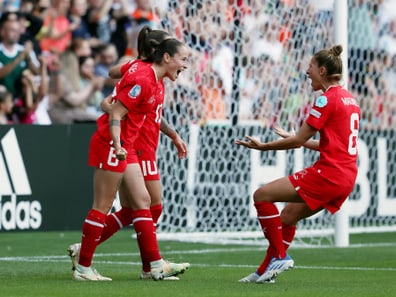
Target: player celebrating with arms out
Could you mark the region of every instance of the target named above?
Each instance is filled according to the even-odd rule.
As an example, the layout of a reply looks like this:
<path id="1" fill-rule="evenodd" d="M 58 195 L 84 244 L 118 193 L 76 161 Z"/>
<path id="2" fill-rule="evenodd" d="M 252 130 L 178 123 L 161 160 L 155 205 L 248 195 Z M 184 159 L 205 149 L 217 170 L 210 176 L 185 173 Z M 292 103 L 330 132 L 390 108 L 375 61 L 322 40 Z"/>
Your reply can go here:
<path id="1" fill-rule="evenodd" d="M 274 282 L 276 275 L 294 266 L 294 261 L 286 252 L 294 237 L 297 223 L 300 220 L 311 216 L 323 209 L 329 210 L 333 215 L 341 206 L 353 189 L 358 171 L 357 164 L 357 146 L 360 115 L 360 109 L 354 97 L 339 84 L 342 76 L 341 44 L 328 49 L 324 49 L 314 54 L 310 62 L 306 73 L 311 80 L 311 86 L 314 91 L 323 90 L 323 94 L 316 99 L 310 112 L 297 134 L 293 135 L 280 129 L 274 130 L 284 139 L 264 143 L 246 135 L 246 141 L 236 140 L 236 144 L 263 151 L 292 149 L 303 146 L 320 152 L 320 158 L 310 167 L 306 168 L 287 177 L 280 178 L 265 185 L 256 190 L 253 196 L 259 222 L 269 245 L 265 259 L 255 272 L 239 280 L 246 283 L 253 282 L 259 283 Z M 286 202 L 286 205 L 280 214 L 274 202 Z M 317 131 L 320 135 L 320 140 L 311 140 Z"/>

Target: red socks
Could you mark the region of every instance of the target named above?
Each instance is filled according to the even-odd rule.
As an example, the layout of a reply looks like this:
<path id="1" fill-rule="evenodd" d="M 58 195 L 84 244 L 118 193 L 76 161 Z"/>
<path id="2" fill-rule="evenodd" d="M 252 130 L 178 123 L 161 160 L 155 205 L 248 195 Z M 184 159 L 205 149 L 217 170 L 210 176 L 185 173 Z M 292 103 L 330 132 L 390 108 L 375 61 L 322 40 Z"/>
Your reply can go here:
<path id="1" fill-rule="evenodd" d="M 160 204 L 154 205 L 150 207 L 150 210 L 152 217 L 154 225 L 155 227 L 157 224 L 158 220 L 162 213 L 163 208 L 161 202 Z"/>
<path id="2" fill-rule="evenodd" d="M 150 262 L 162 259 L 161 258 L 158 246 L 157 237 L 156 239 L 155 229 L 151 215 L 150 209 L 141 209 L 139 210 L 134 210 L 132 213 L 133 221 L 134 228 L 137 235 L 137 239 L 142 261 L 144 271 L 150 271 Z"/>
<path id="3" fill-rule="evenodd" d="M 102 230 L 102 235 L 99 244 L 105 241 L 122 228 L 131 224 L 132 224 L 132 213 L 133 209 L 129 208 L 122 207 L 118 212 L 116 212 L 109 214 L 106 218 L 103 231 Z"/>
<path id="4" fill-rule="evenodd" d="M 296 230 L 296 226 L 294 225 L 290 225 L 282 224 L 282 231 L 283 243 L 286 251 L 288 249 L 292 242 L 294 238 Z"/>
<path id="5" fill-rule="evenodd" d="M 294 236 L 296 232 L 296 226 L 293 226 L 282 224 L 279 216 L 280 215 L 276 216 L 274 207 L 277 208 L 274 204 L 266 202 L 259 202 L 255 204 L 261 227 L 263 228 L 264 234 L 268 240 L 269 244 L 266 255 L 263 261 L 257 270 L 257 274 L 261 275 L 264 273 L 272 257 L 279 257 L 280 254 L 279 249 L 279 242 L 282 242 L 283 246 L 284 254 L 286 257 L 286 251 L 292 243 Z M 279 240 L 279 235 L 277 231 L 275 231 L 272 237 L 269 233 L 274 229 L 277 230 L 282 229 L 281 235 Z M 273 238 L 277 238 L 276 241 L 278 248 L 275 247 L 269 237 Z M 279 213 L 276 208 L 276 213 L 280 214 Z"/>
<path id="6" fill-rule="evenodd" d="M 101 212 L 93 209 L 91 209 L 88 214 L 83 224 L 82 232 L 82 236 L 81 247 L 79 258 L 79 264 L 87 267 L 91 266 L 94 253 L 96 248 L 100 241 L 101 236 L 105 221 L 107 216 Z"/>
<path id="7" fill-rule="evenodd" d="M 272 255 L 277 258 L 284 258 L 286 255 L 285 249 L 283 244 L 282 229 L 282 225 L 279 212 L 275 204 L 267 202 L 256 202 L 255 206 L 257 210 L 258 218 L 259 221 L 265 236 L 268 240 L 271 247 Z"/>
<path id="8" fill-rule="evenodd" d="M 295 234 L 296 228 L 296 226 L 293 226 L 282 224 L 282 228 L 283 242 L 285 251 L 288 249 L 292 242 Z M 265 258 L 257 270 L 258 275 L 262 275 L 265 271 L 271 259 L 273 254 L 275 254 L 275 252 L 271 245 L 270 245 L 267 250 L 266 256 Z"/>

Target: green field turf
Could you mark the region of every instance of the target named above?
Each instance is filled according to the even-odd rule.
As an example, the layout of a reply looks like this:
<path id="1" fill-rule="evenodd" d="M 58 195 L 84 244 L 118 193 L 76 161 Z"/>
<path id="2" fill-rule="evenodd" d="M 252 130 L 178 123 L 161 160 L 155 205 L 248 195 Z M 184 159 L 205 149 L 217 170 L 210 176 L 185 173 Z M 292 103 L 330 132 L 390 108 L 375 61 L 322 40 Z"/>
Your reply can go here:
<path id="1" fill-rule="evenodd" d="M 265 248 L 259 246 L 229 245 L 216 245 L 163 241 L 159 243 L 163 257 L 173 261 L 189 261 L 192 267 L 182 276 L 180 281 L 163 281 L 139 280 L 140 262 L 136 241 L 131 238 L 131 230 L 123 230 L 98 248 L 94 260 L 94 267 L 102 274 L 113 278 L 113 282 L 77 282 L 72 280 L 70 259 L 66 256 L 67 245 L 80 240 L 80 232 L 25 232 L 0 234 L 0 297 L 11 297 L 46 297 L 55 296 L 59 297 L 70 296 L 76 297 L 127 296 L 159 296 L 163 297 L 172 296 L 198 297 L 221 296 L 272 296 L 314 297 L 331 296 L 366 297 L 396 296 L 396 233 L 351 236 L 351 248 L 303 248 L 291 247 L 289 253 L 295 260 L 295 268 L 278 276 L 275 284 L 241 284 L 236 281 L 254 271 L 262 259 Z"/>

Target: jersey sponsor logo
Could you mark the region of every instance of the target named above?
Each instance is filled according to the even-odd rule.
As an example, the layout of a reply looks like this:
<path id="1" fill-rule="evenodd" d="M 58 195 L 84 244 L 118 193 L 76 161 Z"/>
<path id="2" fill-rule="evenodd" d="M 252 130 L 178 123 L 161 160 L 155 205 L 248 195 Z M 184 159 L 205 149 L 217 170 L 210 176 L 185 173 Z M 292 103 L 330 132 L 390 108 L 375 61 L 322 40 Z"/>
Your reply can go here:
<path id="1" fill-rule="evenodd" d="M 21 195 L 25 196 L 32 195 L 32 192 L 19 146 L 14 129 L 12 127 L 1 140 L 0 161 L 0 230 L 16 230 L 39 229 L 42 223 L 42 215 L 41 213 L 42 207 L 39 201 L 18 201 L 17 196 Z"/>
<path id="2" fill-rule="evenodd" d="M 141 91 L 141 87 L 140 85 L 136 85 L 132 87 L 128 94 L 128 96 L 132 98 L 133 99 L 134 99 L 140 95 Z"/>
<path id="3" fill-rule="evenodd" d="M 311 109 L 310 114 L 311 115 L 315 117 L 315 118 L 319 118 L 321 117 L 321 113 L 318 111 L 314 109 Z"/>
<path id="4" fill-rule="evenodd" d="M 320 108 L 321 108 L 326 106 L 328 102 L 327 97 L 322 95 L 323 96 L 320 96 L 316 99 L 315 104 L 315 106 L 319 107 Z"/>

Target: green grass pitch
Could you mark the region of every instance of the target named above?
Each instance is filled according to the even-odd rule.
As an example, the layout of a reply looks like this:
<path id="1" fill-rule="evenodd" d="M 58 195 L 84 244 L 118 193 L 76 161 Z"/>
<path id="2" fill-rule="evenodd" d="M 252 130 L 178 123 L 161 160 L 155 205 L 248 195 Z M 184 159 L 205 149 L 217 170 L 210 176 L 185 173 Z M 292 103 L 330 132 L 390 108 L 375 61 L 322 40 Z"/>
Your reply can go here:
<path id="1" fill-rule="evenodd" d="M 131 238 L 132 230 L 123 230 L 97 248 L 93 266 L 102 274 L 113 278 L 113 282 L 74 282 L 71 277 L 71 264 L 66 252 L 68 245 L 80 240 L 80 232 L 20 232 L 0 234 L 0 297 L 7 297 L 92 297 L 124 296 L 133 297 L 156 296 L 160 297 L 175 296 L 191 297 L 230 296 L 313 297 L 335 296 L 362 297 L 396 296 L 396 233 L 356 235 L 351 237 L 351 248 L 306 248 L 290 247 L 289 254 L 295 259 L 295 268 L 279 275 L 275 284 L 243 284 L 236 281 L 254 271 L 264 256 L 265 247 L 238 245 L 218 245 L 165 241 L 159 242 L 162 255 L 166 260 L 191 262 L 191 268 L 180 277 L 180 281 L 163 281 L 139 280 L 140 261 L 136 240 Z"/>

